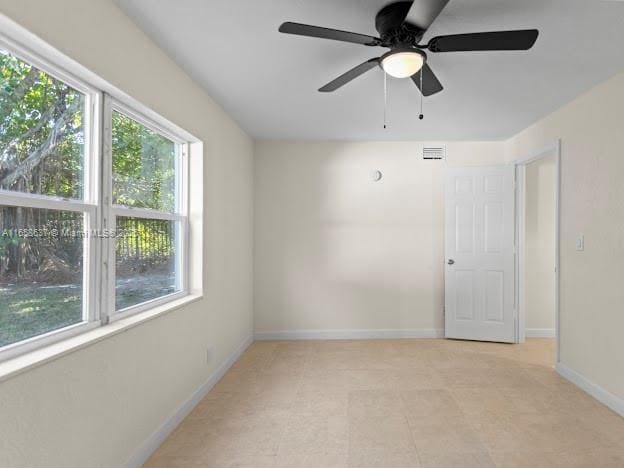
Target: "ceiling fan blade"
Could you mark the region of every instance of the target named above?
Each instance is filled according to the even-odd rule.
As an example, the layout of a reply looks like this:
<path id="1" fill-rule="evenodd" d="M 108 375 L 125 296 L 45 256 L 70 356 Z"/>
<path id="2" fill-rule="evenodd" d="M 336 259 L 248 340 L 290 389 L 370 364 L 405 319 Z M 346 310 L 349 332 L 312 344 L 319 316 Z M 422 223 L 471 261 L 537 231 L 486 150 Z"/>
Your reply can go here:
<path id="1" fill-rule="evenodd" d="M 537 39 L 539 32 L 535 29 L 528 30 L 504 31 L 452 35 L 435 37 L 429 41 L 428 48 L 431 52 L 479 51 L 512 50 L 528 50 L 533 46 Z"/>
<path id="2" fill-rule="evenodd" d="M 371 46 L 377 46 L 382 41 L 379 39 L 371 36 L 350 32 L 291 22 L 285 22 L 279 27 L 279 32 L 310 37 L 320 38 L 353 43 Z"/>
<path id="3" fill-rule="evenodd" d="M 421 72 L 422 74 L 422 87 L 421 91 L 424 96 L 430 96 L 439 92 L 443 90 L 443 86 L 427 63 L 426 62 L 419 72 L 412 76 L 412 79 L 416 85 L 420 90 L 421 86 Z"/>
<path id="4" fill-rule="evenodd" d="M 320 92 L 332 92 L 343 86 L 351 81 L 375 67 L 379 65 L 379 58 L 375 58 L 367 61 L 357 66 L 350 70 L 345 73 L 319 89 Z"/>
<path id="5" fill-rule="evenodd" d="M 422 31 L 426 31 L 445 7 L 449 0 L 415 0 L 412 5 L 405 19 L 406 22 L 416 26 Z"/>

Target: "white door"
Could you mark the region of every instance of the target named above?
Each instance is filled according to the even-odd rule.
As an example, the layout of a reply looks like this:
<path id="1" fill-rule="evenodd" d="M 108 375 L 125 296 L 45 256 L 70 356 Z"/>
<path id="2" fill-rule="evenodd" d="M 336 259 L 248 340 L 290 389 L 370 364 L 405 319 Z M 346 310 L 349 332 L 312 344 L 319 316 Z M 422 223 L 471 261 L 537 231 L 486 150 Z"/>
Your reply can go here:
<path id="1" fill-rule="evenodd" d="M 515 342 L 514 287 L 514 169 L 512 165 L 489 167 L 455 168 L 447 169 L 445 200 L 445 337 L 450 338 L 503 342 Z"/>

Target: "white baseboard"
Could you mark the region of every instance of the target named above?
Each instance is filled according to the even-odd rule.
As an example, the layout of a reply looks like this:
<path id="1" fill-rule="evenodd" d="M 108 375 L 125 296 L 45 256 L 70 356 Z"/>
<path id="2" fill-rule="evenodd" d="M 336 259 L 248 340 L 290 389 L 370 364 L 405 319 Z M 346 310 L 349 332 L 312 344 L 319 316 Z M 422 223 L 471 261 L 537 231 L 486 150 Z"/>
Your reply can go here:
<path id="1" fill-rule="evenodd" d="M 142 466 L 171 433 L 216 384 L 249 346 L 253 341 L 252 336 L 248 336 L 241 344 L 211 375 L 205 383 L 191 395 L 189 399 L 176 409 L 170 417 L 139 446 L 130 457 L 122 466 L 124 468 L 138 468 Z"/>
<path id="2" fill-rule="evenodd" d="M 526 328 L 526 338 L 556 338 L 556 330 L 553 328 Z"/>
<path id="3" fill-rule="evenodd" d="M 336 330 L 296 330 L 274 331 L 263 331 L 255 332 L 254 337 L 257 340 L 341 340 L 366 339 L 391 339 L 414 338 L 440 338 L 444 337 L 444 330 L 440 329 L 338 329 Z"/>
<path id="4" fill-rule="evenodd" d="M 556 368 L 557 372 L 562 376 L 614 411 L 623 417 L 624 417 L 624 399 L 612 394 L 596 384 L 592 382 L 582 375 L 561 363 L 557 363 Z"/>

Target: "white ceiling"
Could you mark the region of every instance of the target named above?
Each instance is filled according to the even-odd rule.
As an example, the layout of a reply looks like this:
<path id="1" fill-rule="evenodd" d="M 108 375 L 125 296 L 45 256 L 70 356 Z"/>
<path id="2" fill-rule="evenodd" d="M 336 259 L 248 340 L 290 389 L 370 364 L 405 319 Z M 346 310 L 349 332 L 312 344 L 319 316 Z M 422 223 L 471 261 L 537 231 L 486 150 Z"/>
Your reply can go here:
<path id="1" fill-rule="evenodd" d="M 445 87 L 443 92 L 424 100 L 424 121 L 418 121 L 420 93 L 410 80 L 390 80 L 389 86 L 388 130 L 383 129 L 383 72 L 375 69 L 334 93 L 320 94 L 318 88 L 355 65 L 383 53 L 386 49 L 281 34 L 276 31 L 283 21 L 293 21 L 375 35 L 374 16 L 389 1 L 382 0 L 116 0 L 120 7 L 178 63 L 253 137 L 264 139 L 409 140 L 490 140 L 507 138 L 604 80 L 624 69 L 624 2 L 591 0 L 452 0 L 434 23 L 424 39 L 443 34 L 512 29 L 538 28 L 541 34 L 534 48 L 527 52 L 493 52 L 429 54 L 429 62 Z"/>

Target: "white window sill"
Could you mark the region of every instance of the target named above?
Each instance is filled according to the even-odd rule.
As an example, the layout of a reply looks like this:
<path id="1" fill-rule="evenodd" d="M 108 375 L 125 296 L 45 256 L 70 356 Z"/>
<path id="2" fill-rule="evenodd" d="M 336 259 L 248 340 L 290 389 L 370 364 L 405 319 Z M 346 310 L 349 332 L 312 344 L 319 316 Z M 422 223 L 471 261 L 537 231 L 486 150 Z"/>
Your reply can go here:
<path id="1" fill-rule="evenodd" d="M 184 297 L 116 321 L 75 336 L 38 349 L 0 363 L 0 382 L 73 352 L 92 345 L 148 321 L 197 301 L 204 296 L 196 294 L 191 294 Z"/>

